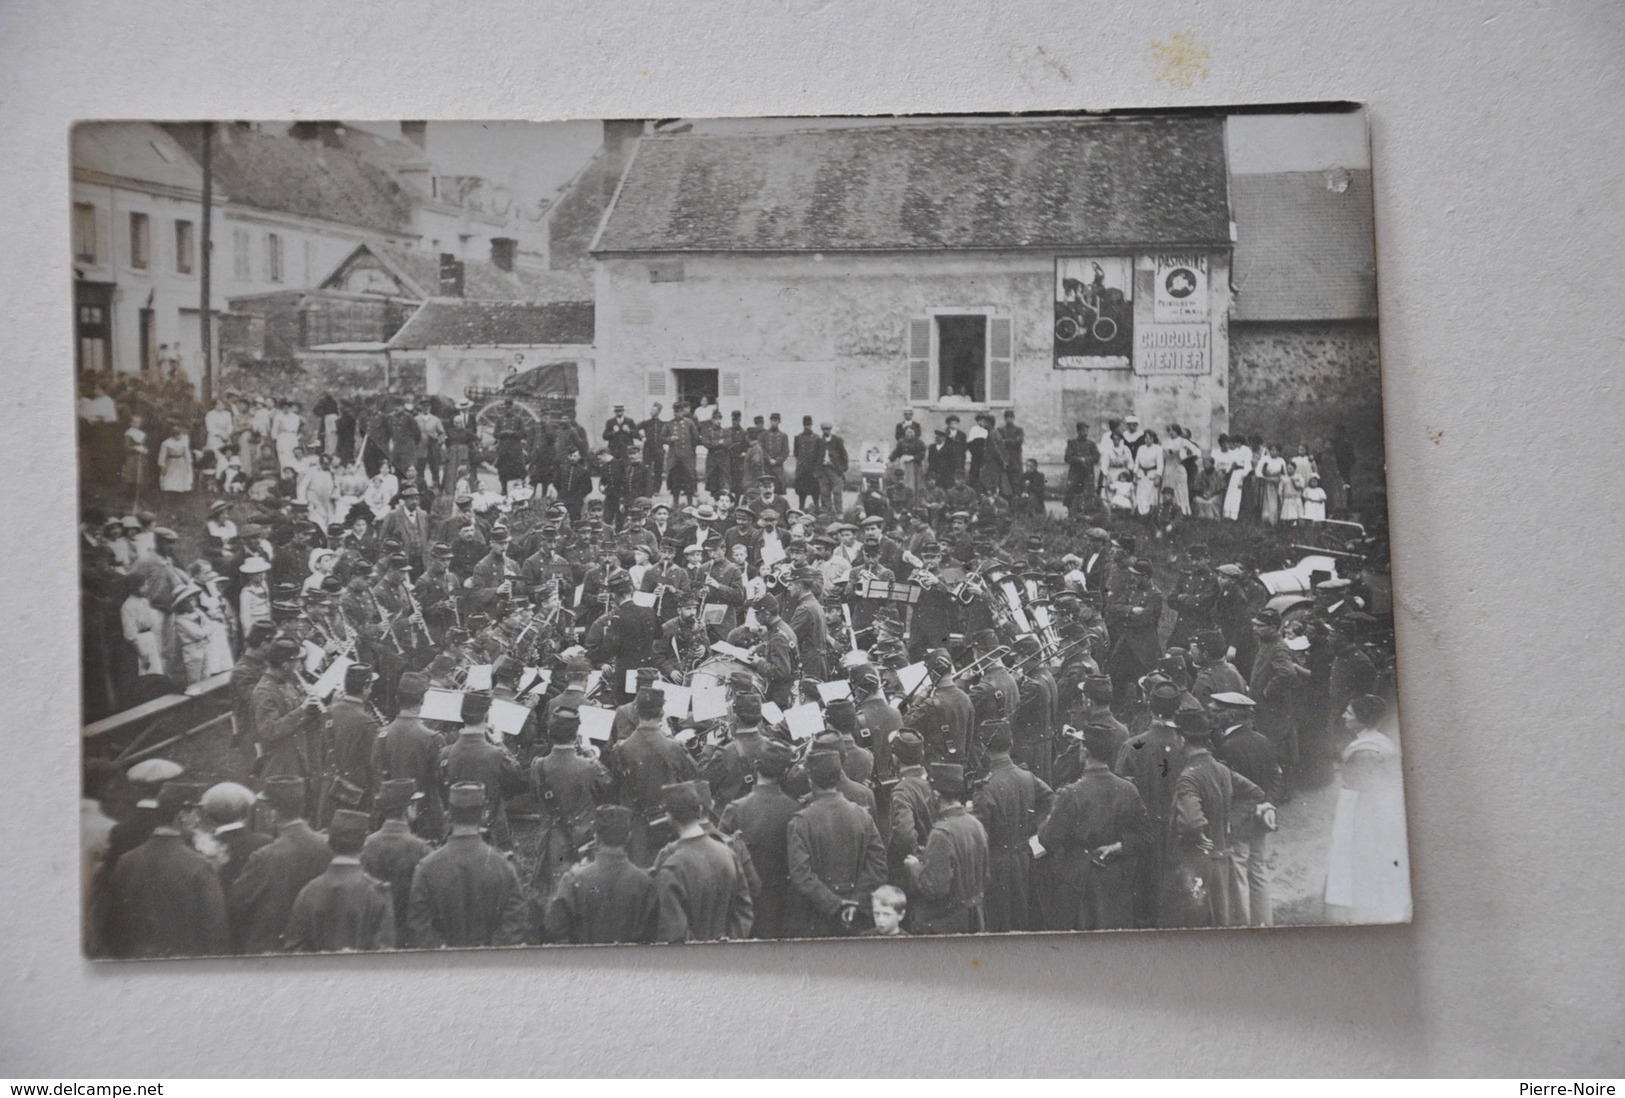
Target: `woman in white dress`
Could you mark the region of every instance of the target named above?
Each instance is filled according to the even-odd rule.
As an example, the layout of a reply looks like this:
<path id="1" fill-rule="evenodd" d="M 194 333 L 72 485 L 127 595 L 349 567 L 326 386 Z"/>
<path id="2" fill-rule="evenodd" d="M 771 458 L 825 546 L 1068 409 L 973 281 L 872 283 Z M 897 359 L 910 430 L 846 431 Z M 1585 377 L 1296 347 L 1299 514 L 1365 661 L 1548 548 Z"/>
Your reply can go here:
<path id="1" fill-rule="evenodd" d="M 339 520 L 337 509 L 338 499 L 337 485 L 331 470 L 332 459 L 326 454 L 316 455 L 305 478 L 303 492 L 308 511 L 309 520 L 325 532 L 329 525 Z"/>
<path id="2" fill-rule="evenodd" d="M 1403 799 L 1401 751 L 1394 737 L 1379 728 L 1387 724 L 1387 703 L 1372 694 L 1353 697 L 1342 716 L 1344 729 L 1354 736 L 1341 755 L 1341 786 L 1333 820 L 1325 898 L 1328 921 L 1343 923 L 1394 923 L 1408 920 L 1411 913 L 1407 841 Z"/>
<path id="3" fill-rule="evenodd" d="M 194 562 L 190 570 L 193 583 L 199 587 L 198 603 L 208 621 L 210 632 L 203 672 L 205 679 L 231 670 L 234 665 L 235 616 L 221 590 L 221 579 L 206 560 Z"/>
<path id="4" fill-rule="evenodd" d="M 1189 475 L 1185 463 L 1186 459 L 1201 458 L 1201 450 L 1178 425 L 1170 425 L 1168 429 L 1169 439 L 1163 446 L 1163 488 L 1172 490 L 1174 503 L 1181 513 L 1187 516 L 1191 514 Z"/>
<path id="5" fill-rule="evenodd" d="M 1220 444 L 1227 447 L 1215 455 L 1217 467 L 1229 477 L 1223 505 L 1223 516 L 1225 520 L 1236 521 L 1240 518 L 1243 490 L 1246 479 L 1252 473 L 1253 459 L 1252 449 L 1238 439 L 1223 439 Z"/>
<path id="6" fill-rule="evenodd" d="M 286 401 L 271 417 L 270 424 L 271 434 L 275 442 L 278 465 L 279 470 L 297 466 L 296 450 L 302 425 L 302 421 L 292 401 Z"/>
<path id="7" fill-rule="evenodd" d="M 143 576 L 125 576 L 123 582 L 127 593 L 120 607 L 120 619 L 123 636 L 135 652 L 138 676 L 165 674 L 160 636 L 163 625 L 163 614 L 154 608 L 143 593 L 144 583 Z"/>
<path id="8" fill-rule="evenodd" d="M 1256 474 L 1259 480 L 1260 518 L 1264 525 L 1273 526 L 1279 523 L 1281 507 L 1281 482 L 1286 472 L 1286 461 L 1278 455 L 1279 445 L 1264 444 L 1261 448 L 1261 454 L 1256 467 Z"/>
<path id="9" fill-rule="evenodd" d="M 398 478 L 394 475 L 390 463 L 386 460 L 380 464 L 378 473 L 371 479 L 362 495 L 362 501 L 372 512 L 375 520 L 381 520 L 389 511 L 400 489 Z"/>
<path id="10" fill-rule="evenodd" d="M 206 438 L 206 447 L 219 453 L 229 444 L 233 442 L 235 424 L 233 415 L 224 399 L 220 399 L 215 402 L 214 407 L 205 414 L 204 423 Z"/>
<path id="11" fill-rule="evenodd" d="M 1109 505 L 1115 490 L 1113 486 L 1120 480 L 1119 473 L 1130 470 L 1133 453 L 1124 441 L 1117 429 L 1110 429 L 1098 445 L 1099 458 L 1098 473 L 1100 480 L 1102 500 Z"/>
<path id="12" fill-rule="evenodd" d="M 1149 515 L 1155 511 L 1161 497 L 1161 489 L 1164 472 L 1164 452 L 1155 431 L 1146 431 L 1142 443 L 1134 457 L 1135 511 L 1138 515 Z"/>
<path id="13" fill-rule="evenodd" d="M 351 509 L 360 502 L 368 486 L 368 479 L 360 462 L 355 462 L 340 469 L 335 478 L 336 497 L 335 504 L 336 521 L 346 522 Z"/>
<path id="14" fill-rule="evenodd" d="M 192 451 L 184 426 L 177 424 L 171 430 L 171 435 L 160 444 L 158 462 L 160 478 L 159 486 L 164 492 L 182 493 L 191 491 L 193 487 Z"/>

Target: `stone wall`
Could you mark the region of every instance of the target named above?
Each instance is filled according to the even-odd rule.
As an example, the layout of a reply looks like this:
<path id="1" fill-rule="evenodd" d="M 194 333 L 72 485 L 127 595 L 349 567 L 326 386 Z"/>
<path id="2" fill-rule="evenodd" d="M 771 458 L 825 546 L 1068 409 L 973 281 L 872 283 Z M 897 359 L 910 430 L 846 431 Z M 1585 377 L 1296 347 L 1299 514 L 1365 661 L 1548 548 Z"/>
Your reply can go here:
<path id="1" fill-rule="evenodd" d="M 1316 449 L 1338 423 L 1344 424 L 1357 452 L 1357 483 L 1367 484 L 1383 463 L 1383 431 L 1377 322 L 1373 321 L 1319 322 L 1248 322 L 1230 321 L 1230 421 L 1233 429 L 1248 435 L 1256 434 L 1290 447 L 1304 441 Z"/>

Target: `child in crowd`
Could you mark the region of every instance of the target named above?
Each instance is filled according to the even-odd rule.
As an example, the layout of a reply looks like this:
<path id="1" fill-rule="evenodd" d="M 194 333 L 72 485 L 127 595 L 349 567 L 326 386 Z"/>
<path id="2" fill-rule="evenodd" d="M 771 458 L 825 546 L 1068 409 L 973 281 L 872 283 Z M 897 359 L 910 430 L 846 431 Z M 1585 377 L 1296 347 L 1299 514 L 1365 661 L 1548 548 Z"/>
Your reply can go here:
<path id="1" fill-rule="evenodd" d="M 875 926 L 871 929 L 864 931 L 861 936 L 902 936 L 907 933 L 901 928 L 907 909 L 907 899 L 905 893 L 898 887 L 888 884 L 875 889 L 871 897 L 871 912 Z"/>

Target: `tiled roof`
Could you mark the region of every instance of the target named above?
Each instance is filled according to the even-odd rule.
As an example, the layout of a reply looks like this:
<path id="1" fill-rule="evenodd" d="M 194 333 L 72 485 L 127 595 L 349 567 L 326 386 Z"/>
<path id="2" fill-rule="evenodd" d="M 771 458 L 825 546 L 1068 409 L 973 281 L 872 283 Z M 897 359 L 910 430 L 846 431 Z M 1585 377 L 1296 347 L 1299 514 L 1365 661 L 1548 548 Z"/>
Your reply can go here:
<path id="1" fill-rule="evenodd" d="M 474 301 L 441 298 L 425 302 L 389 342 L 390 349 L 419 349 L 436 346 L 538 345 L 542 344 L 591 345 L 594 338 L 594 305 L 590 302 L 559 302 L 543 304 L 512 302 Z"/>
<path id="2" fill-rule="evenodd" d="M 486 257 L 464 260 L 464 300 L 545 302 L 550 301 L 578 302 L 592 298 L 592 282 L 587 272 L 538 271 L 526 268 L 505 271 Z M 357 246 L 322 282 L 323 287 L 335 287 L 342 281 L 343 272 L 363 253 L 372 253 L 402 284 L 403 296 L 423 300 L 441 295 L 439 284 L 439 257 L 435 253 L 371 242 Z"/>
<path id="3" fill-rule="evenodd" d="M 1325 171 L 1235 175 L 1230 184 L 1237 228 L 1233 280 L 1237 291 L 1232 316 L 1236 320 L 1306 320 L 1367 318 L 1377 315 L 1371 176 L 1368 170 Z"/>
<path id="4" fill-rule="evenodd" d="M 72 132 L 72 167 L 77 171 L 141 181 L 201 194 L 201 172 L 171 135 L 159 126 L 144 122 L 92 122 L 76 125 Z"/>
<path id="5" fill-rule="evenodd" d="M 1142 117 L 838 129 L 770 135 L 649 137 L 641 141 L 594 250 L 601 253 L 716 251 L 849 251 L 1132 246 L 1146 244 L 1229 245 L 1223 122 L 1218 118 Z"/>
<path id="6" fill-rule="evenodd" d="M 389 170 L 345 149 L 324 146 L 320 140 L 303 140 L 230 124 L 216 125 L 212 161 L 217 185 L 233 203 L 387 232 L 414 234 L 416 199 Z M 173 124 L 165 127 L 195 160 L 201 155 L 201 138 L 196 124 Z"/>

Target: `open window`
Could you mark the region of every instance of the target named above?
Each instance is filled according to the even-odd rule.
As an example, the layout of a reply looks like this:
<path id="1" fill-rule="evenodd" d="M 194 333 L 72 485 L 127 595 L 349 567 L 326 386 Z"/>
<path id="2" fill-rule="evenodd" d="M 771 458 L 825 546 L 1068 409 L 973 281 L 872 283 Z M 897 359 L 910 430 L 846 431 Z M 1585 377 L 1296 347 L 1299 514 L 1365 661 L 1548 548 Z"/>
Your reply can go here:
<path id="1" fill-rule="evenodd" d="M 1012 337 L 1011 319 L 984 308 L 951 309 L 943 308 L 909 322 L 907 335 L 911 404 L 949 407 L 971 407 L 1007 404 L 1011 401 Z"/>

